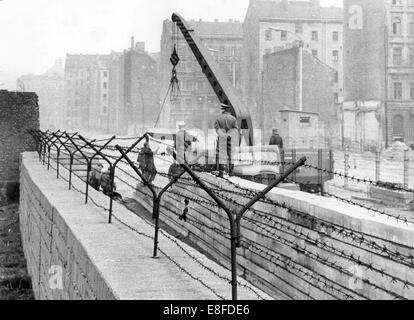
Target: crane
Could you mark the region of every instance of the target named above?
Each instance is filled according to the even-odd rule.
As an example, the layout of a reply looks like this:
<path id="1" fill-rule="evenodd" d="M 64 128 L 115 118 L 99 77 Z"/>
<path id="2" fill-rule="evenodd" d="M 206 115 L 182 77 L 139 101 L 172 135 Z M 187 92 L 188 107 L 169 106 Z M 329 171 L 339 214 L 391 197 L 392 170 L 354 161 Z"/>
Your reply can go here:
<path id="1" fill-rule="evenodd" d="M 209 54 L 192 27 L 188 24 L 186 20 L 177 13 L 173 13 L 172 20 L 178 27 L 200 66 L 220 102 L 230 106 L 231 112 L 234 117 L 236 117 L 240 131 L 240 137 L 245 140 L 248 146 L 253 146 L 254 140 L 252 119 L 249 111 L 237 94 L 233 86 L 220 69 L 213 57 Z"/>

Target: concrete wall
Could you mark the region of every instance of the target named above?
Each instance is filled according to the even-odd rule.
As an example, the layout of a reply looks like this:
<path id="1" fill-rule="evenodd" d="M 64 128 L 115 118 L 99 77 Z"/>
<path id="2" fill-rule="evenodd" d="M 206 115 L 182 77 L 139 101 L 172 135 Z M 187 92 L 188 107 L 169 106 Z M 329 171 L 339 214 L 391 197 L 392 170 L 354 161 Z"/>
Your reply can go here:
<path id="1" fill-rule="evenodd" d="M 75 232 L 70 226 L 64 216 L 63 211 L 54 206 L 53 200 L 48 198 L 47 193 L 51 191 L 38 185 L 33 177 L 32 168 L 26 158 L 22 164 L 20 177 L 21 181 L 20 206 L 19 210 L 20 216 L 20 227 L 24 251 L 27 262 L 28 272 L 32 279 L 32 285 L 35 298 L 39 300 L 98 299 L 115 299 L 115 295 L 91 260 Z M 64 286 L 59 288 L 59 282 Z M 55 283 L 53 276 L 57 277 Z M 86 215 L 86 209 L 82 213 Z M 37 161 L 33 157 L 31 160 Z"/>
<path id="2" fill-rule="evenodd" d="M 238 251 L 239 272 L 247 279 L 274 297 L 292 299 L 385 299 L 404 298 L 414 299 L 414 292 L 411 285 L 405 287 L 402 281 L 414 282 L 413 246 L 414 226 L 371 214 L 365 209 L 339 203 L 333 200 L 300 192 L 275 188 L 269 196 L 271 200 L 303 212 L 287 209 L 261 202 L 254 206 L 255 212 L 249 211 L 242 223 L 242 239 L 244 244 Z M 204 202 L 212 200 L 204 192 L 193 186 L 179 185 L 172 188 L 163 198 L 161 210 L 162 220 L 184 236 L 190 239 L 217 259 L 224 265 L 228 266 L 230 254 L 229 246 L 230 242 L 226 237 L 229 227 L 228 219 L 223 211 Z M 234 203 L 246 203 L 251 196 L 234 194 L 229 190 L 242 192 L 231 184 L 208 175 L 203 175 L 203 180 L 230 191 L 219 192 L 229 199 L 225 201 L 231 208 L 240 210 L 240 205 Z M 137 199 L 147 205 L 150 210 L 152 205 L 147 190 L 142 187 L 136 193 Z M 185 198 L 190 200 L 187 223 L 177 219 L 183 212 Z M 251 190 L 261 190 L 263 186 L 249 183 Z M 392 252 L 392 259 L 384 253 L 385 247 Z M 244 180 L 233 178 L 240 185 L 246 184 Z M 405 256 L 404 262 L 397 257 Z M 260 214 L 259 210 L 267 213 Z"/>
<path id="3" fill-rule="evenodd" d="M 40 162 L 36 153 L 23 153 L 21 164 L 20 225 L 24 251 L 36 299 L 88 299 L 109 300 L 113 299 L 130 300 L 213 300 L 219 297 L 231 299 L 231 287 L 229 282 L 220 277 L 230 279 L 230 272 L 179 240 L 160 231 L 158 259 L 153 259 L 153 240 L 154 228 L 152 224 L 144 220 L 118 203 L 113 203 L 114 215 L 111 224 L 108 224 L 108 212 L 101 209 L 109 207 L 109 198 L 92 189 L 88 193 L 99 207 L 90 202 L 86 206 L 84 196 L 75 190 L 84 190 L 86 183 L 73 176 L 73 189 L 69 192 L 67 183 L 68 171 L 60 167 L 61 178 L 57 180 L 53 168 L 49 171 Z M 250 300 L 259 298 L 255 293 L 267 300 L 272 299 L 263 292 L 240 278 L 239 296 L 241 300 Z M 206 270 L 214 270 L 214 274 Z"/>
<path id="4" fill-rule="evenodd" d="M 34 93 L 19 93 L 0 90 L 0 185 L 0 203 L 8 201 L 18 193 L 19 171 L 19 156 L 21 152 L 37 150 L 35 141 L 27 131 L 31 129 L 39 129 L 39 112 L 37 95 Z"/>

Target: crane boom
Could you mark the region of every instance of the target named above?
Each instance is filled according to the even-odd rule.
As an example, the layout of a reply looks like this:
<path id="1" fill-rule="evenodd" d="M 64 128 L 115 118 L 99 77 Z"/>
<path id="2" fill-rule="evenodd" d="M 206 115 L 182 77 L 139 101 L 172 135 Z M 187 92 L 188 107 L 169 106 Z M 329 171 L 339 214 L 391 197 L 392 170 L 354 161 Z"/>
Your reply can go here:
<path id="1" fill-rule="evenodd" d="M 179 28 L 196 59 L 218 98 L 220 102 L 230 106 L 232 114 L 236 117 L 240 131 L 241 129 L 240 135 L 245 138 L 246 142 L 249 146 L 253 146 L 253 125 L 249 110 L 240 99 L 228 79 L 226 78 L 214 59 L 207 51 L 196 34 L 193 28 L 190 27 L 186 20 L 176 13 L 172 15 L 172 23 L 176 23 Z"/>

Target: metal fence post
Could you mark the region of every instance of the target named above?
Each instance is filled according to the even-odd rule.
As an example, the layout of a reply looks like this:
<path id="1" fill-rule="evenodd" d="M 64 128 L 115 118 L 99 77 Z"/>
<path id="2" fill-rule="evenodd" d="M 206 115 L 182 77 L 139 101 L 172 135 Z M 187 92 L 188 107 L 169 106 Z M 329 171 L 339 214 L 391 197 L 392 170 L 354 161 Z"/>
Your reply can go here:
<path id="1" fill-rule="evenodd" d="M 329 152 L 329 166 L 330 164 L 329 170 L 330 180 L 333 180 L 334 178 L 335 162 L 334 157 L 334 153 L 332 149 L 330 149 Z"/>
<path id="2" fill-rule="evenodd" d="M 296 163 L 297 153 L 296 149 L 294 147 L 292 150 L 292 163 Z M 295 183 L 297 182 L 297 175 L 296 171 L 292 174 L 292 178 Z"/>
<path id="3" fill-rule="evenodd" d="M 232 139 L 229 135 L 227 138 L 227 146 L 228 164 L 228 171 L 229 175 L 231 174 L 232 170 Z"/>
<path id="4" fill-rule="evenodd" d="M 323 151 L 322 149 L 318 149 L 318 169 L 319 167 L 318 174 L 318 182 L 320 190 L 321 196 L 324 196 L 324 188 L 323 175 L 324 171 L 323 164 Z"/>
<path id="5" fill-rule="evenodd" d="M 405 149 L 404 152 L 404 188 L 407 189 L 409 188 L 409 149 Z"/>
<path id="6" fill-rule="evenodd" d="M 344 161 L 344 171 L 345 175 L 344 180 L 344 188 L 348 190 L 349 184 L 348 178 L 350 166 L 349 165 L 349 157 L 350 159 L 349 151 L 349 147 L 347 147 L 345 148 Z"/>
<path id="7" fill-rule="evenodd" d="M 280 148 L 280 154 L 281 160 L 280 173 L 281 177 L 284 173 L 285 171 L 285 150 L 282 148 Z"/>
<path id="8" fill-rule="evenodd" d="M 375 178 L 376 182 L 379 182 L 380 180 L 380 163 L 381 161 L 380 152 L 377 148 L 376 154 L 375 167 Z"/>

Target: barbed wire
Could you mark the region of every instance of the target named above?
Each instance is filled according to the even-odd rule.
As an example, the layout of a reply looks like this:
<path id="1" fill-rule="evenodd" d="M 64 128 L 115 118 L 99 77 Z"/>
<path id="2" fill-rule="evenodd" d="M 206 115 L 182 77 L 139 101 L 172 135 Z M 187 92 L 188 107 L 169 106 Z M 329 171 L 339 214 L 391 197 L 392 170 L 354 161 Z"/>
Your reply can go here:
<path id="1" fill-rule="evenodd" d="M 206 265 L 187 250 L 176 240 L 163 230 L 161 229 L 160 231 L 169 241 L 173 243 L 183 252 L 201 267 L 205 270 L 211 273 L 222 280 L 226 281 L 227 283 L 231 283 L 230 278 L 222 275 Z M 215 295 L 221 299 L 225 298 L 217 294 L 217 292 L 204 282 L 198 277 L 194 276 L 163 251 L 159 248 L 160 252 L 169 260 L 177 266 L 180 270 L 184 272 L 192 278 L 197 281 L 203 284 L 207 288 L 212 291 Z M 255 294 L 258 298 L 262 300 L 266 300 L 265 298 L 250 286 L 241 282 L 237 280 L 239 286 L 244 288 L 250 291 Z M 148 237 L 152 240 L 154 238 L 134 229 L 133 227 L 129 226 L 116 216 L 112 212 L 112 216 L 119 222 L 126 226 L 130 229 L 136 232 L 140 235 Z M 98 204 L 90 196 L 88 197 L 95 206 L 105 211 L 109 211 L 108 209 Z M 84 195 L 87 194 L 72 185 L 72 188 L 76 191 Z M 208 228 L 215 231 L 220 234 L 224 231 L 219 229 L 214 228 Z M 152 227 L 155 226 L 144 219 L 140 219 Z M 69 183 L 69 180 L 68 180 L 60 174 L 60 177 L 65 181 Z M 135 187 L 125 181 L 122 181 L 126 184 L 135 189 Z M 194 222 L 196 220 L 191 220 Z"/>

